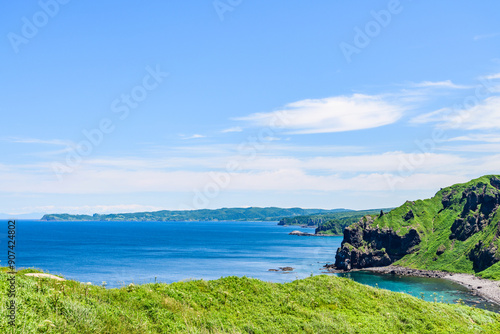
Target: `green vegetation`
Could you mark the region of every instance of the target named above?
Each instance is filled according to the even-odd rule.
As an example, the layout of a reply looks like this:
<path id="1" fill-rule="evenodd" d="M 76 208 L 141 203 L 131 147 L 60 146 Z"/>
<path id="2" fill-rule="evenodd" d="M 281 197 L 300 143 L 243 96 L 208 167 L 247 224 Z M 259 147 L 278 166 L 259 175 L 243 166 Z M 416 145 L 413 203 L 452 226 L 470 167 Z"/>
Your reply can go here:
<path id="1" fill-rule="evenodd" d="M 322 213 L 345 211 L 345 209 L 338 209 L 328 210 L 318 209 L 284 208 L 270 207 L 264 208 L 251 207 L 247 208 L 225 208 L 213 210 L 206 209 L 196 210 L 185 210 L 173 211 L 167 210 L 152 212 L 142 212 L 134 213 L 81 215 L 59 214 L 48 214 L 43 216 L 42 220 L 86 221 L 229 221 L 276 221 L 285 217 L 289 217 Z"/>
<path id="2" fill-rule="evenodd" d="M 404 256 L 393 264 L 419 269 L 436 270 L 476 274 L 485 278 L 500 279 L 500 250 L 500 216 L 498 208 L 500 201 L 500 180 L 498 176 L 488 175 L 463 184 L 458 184 L 442 189 L 432 198 L 412 202 L 408 201 L 401 206 L 380 217 L 373 217 L 366 228 L 377 228 L 382 232 L 388 227 L 402 237 L 412 229 L 416 229 L 421 240 L 419 244 L 415 246 L 412 253 Z M 362 222 L 350 228 L 361 227 Z"/>
<path id="3" fill-rule="evenodd" d="M 316 227 L 315 233 L 319 234 L 334 235 L 342 235 L 344 228 L 359 221 L 359 219 L 366 215 L 378 215 L 381 211 L 386 212 L 390 211 L 392 208 L 385 208 L 383 209 L 361 210 L 358 211 L 350 210 L 336 212 L 307 215 L 292 217 L 288 217 L 281 219 L 278 225 L 295 225 Z"/>
<path id="4" fill-rule="evenodd" d="M 16 333 L 346 333 L 498 333 L 500 329 L 500 315 L 490 312 L 465 306 L 426 302 L 409 295 L 368 287 L 347 279 L 321 275 L 284 284 L 270 283 L 248 278 L 228 277 L 212 281 L 199 280 L 166 284 L 157 283 L 111 289 L 87 285 L 74 281 L 63 281 L 23 276 L 28 271 L 22 270 L 16 276 L 17 308 Z M 6 310 L 8 285 L 5 267 L 0 276 L 0 332 L 9 333 L 11 329 L 7 323 Z"/>

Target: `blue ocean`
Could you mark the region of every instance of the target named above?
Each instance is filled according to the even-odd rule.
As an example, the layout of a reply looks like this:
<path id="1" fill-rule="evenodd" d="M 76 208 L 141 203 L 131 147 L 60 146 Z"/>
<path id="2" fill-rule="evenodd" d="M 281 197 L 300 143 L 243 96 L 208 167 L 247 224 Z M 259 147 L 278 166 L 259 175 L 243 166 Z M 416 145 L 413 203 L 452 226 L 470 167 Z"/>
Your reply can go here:
<path id="1" fill-rule="evenodd" d="M 18 220 L 16 224 L 16 263 L 18 268 L 36 268 L 71 279 L 99 285 L 106 281 L 107 287 L 119 287 L 130 283 L 171 282 L 193 279 L 209 280 L 231 275 L 252 277 L 271 282 L 287 282 L 323 273 L 323 264 L 334 262 L 335 253 L 343 237 L 304 237 L 289 235 L 292 230 L 314 231 L 306 228 L 277 226 L 276 222 L 77 222 Z M 342 275 L 361 283 L 410 294 L 430 301 L 434 300 L 453 303 L 460 299 L 471 305 L 498 311 L 499 308 L 471 294 L 460 285 L 445 280 L 408 277 L 396 277 L 389 275 L 377 275 L 365 272 L 355 272 Z M 0 235 L 3 240 L 7 240 L 7 226 L 6 221 Z M 270 271 L 282 267 L 294 267 L 292 272 Z"/>

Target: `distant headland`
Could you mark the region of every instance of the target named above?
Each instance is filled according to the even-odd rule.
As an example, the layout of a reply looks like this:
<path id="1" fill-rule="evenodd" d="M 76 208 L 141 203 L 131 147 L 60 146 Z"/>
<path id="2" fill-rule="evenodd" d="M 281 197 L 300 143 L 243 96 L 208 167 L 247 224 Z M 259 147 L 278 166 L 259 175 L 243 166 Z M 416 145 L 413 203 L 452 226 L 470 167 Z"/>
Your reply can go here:
<path id="1" fill-rule="evenodd" d="M 45 214 L 40 220 L 78 221 L 279 221 L 286 217 L 293 217 L 311 215 L 353 211 L 346 209 L 330 209 L 332 210 L 320 209 L 286 208 L 269 207 L 250 207 L 246 208 L 230 208 L 190 210 L 166 210 L 150 212 L 104 214 L 82 215 L 84 214 Z"/>

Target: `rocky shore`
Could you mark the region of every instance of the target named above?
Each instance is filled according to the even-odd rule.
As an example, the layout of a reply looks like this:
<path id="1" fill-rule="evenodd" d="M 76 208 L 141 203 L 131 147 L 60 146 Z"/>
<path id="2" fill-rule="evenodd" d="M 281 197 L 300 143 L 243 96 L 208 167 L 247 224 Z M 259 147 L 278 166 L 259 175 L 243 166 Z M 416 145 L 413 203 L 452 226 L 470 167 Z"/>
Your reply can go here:
<path id="1" fill-rule="evenodd" d="M 372 267 L 368 268 L 358 269 L 356 270 L 361 270 L 384 274 L 389 274 L 401 276 L 412 276 L 430 278 L 445 278 L 446 276 L 453 275 L 449 273 L 440 271 L 415 269 L 398 266 L 388 266 L 384 267 Z"/>
<path id="2" fill-rule="evenodd" d="M 452 273 L 440 271 L 426 270 L 415 269 L 397 266 L 386 266 L 384 267 L 374 267 L 359 269 L 354 269 L 350 271 L 367 271 L 376 273 L 397 275 L 402 276 L 413 276 L 431 278 L 438 278 L 445 279 L 456 282 L 470 290 L 473 294 L 478 295 L 489 301 L 500 305 L 500 281 L 496 281 L 477 277 L 471 274 L 457 273 Z M 336 273 L 345 272 L 347 271 L 335 269 L 334 264 L 328 264 L 324 266 L 329 272 Z"/>
<path id="3" fill-rule="evenodd" d="M 470 274 L 465 274 L 455 273 L 442 277 L 444 278 L 458 283 L 467 288 L 476 294 L 499 305 L 500 305 L 500 282 L 487 279 L 480 278 Z"/>

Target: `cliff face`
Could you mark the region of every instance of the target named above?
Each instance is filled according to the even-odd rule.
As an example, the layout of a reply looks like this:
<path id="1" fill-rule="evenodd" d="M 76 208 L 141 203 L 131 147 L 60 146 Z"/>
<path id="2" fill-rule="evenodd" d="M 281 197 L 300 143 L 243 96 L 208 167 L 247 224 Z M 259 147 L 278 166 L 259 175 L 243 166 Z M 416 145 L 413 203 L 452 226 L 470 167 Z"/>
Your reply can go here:
<path id="1" fill-rule="evenodd" d="M 337 250 L 335 265 L 338 269 L 348 270 L 356 268 L 361 268 L 379 266 L 386 266 L 400 259 L 405 255 L 414 251 L 416 245 L 422 241 L 416 229 L 411 229 L 406 235 L 402 236 L 398 235 L 395 231 L 389 228 L 383 228 L 371 227 L 374 218 L 367 216 L 355 224 L 348 227 L 344 230 L 344 238 L 340 248 Z"/>
<path id="2" fill-rule="evenodd" d="M 490 222 L 493 214 L 497 211 L 500 201 L 500 194 L 489 192 L 487 186 L 483 184 L 478 186 L 473 186 L 463 191 L 460 202 L 463 203 L 463 209 L 459 217 L 454 222 L 451 228 L 451 232 L 450 239 L 456 239 L 462 241 L 466 240 L 471 236 L 476 233 L 483 230 Z M 492 185 L 498 186 L 497 179 L 492 179 Z M 446 197 L 445 203 L 449 206 L 449 199 Z"/>
<path id="3" fill-rule="evenodd" d="M 441 190 L 431 199 L 408 202 L 386 214 L 375 217 L 367 216 L 344 230 L 344 240 L 337 251 L 335 264 L 337 268 L 346 270 L 376 266 L 385 266 L 395 262 L 400 265 L 423 269 L 487 274 L 492 278 L 500 279 L 500 214 L 498 213 L 500 205 L 500 180 L 498 176 L 490 175 L 462 184 L 455 185 Z"/>

